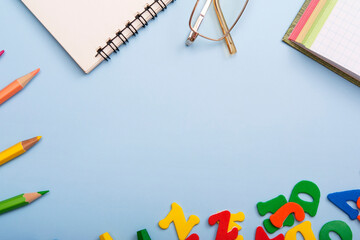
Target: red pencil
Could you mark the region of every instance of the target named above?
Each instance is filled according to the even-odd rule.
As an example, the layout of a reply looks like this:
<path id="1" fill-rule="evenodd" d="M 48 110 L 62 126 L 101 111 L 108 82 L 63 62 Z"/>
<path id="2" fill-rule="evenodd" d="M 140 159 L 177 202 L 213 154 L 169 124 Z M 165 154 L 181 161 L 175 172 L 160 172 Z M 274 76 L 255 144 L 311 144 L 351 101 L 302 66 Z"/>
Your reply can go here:
<path id="1" fill-rule="evenodd" d="M 1 51 L 0 52 L 0 56 L 4 54 L 2 53 L 6 52 L 3 50 Z"/>

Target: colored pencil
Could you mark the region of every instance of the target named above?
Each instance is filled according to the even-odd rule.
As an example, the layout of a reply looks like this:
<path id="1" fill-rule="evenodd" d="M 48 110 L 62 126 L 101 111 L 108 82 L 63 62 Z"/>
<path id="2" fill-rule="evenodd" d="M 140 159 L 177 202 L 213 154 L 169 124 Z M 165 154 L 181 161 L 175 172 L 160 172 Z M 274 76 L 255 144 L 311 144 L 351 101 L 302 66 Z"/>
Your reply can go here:
<path id="1" fill-rule="evenodd" d="M 5 51 L 3 50 L 1 51 L 0 52 L 0 56 L 4 54 Z"/>
<path id="2" fill-rule="evenodd" d="M 35 145 L 41 138 L 41 136 L 38 136 L 18 143 L 11 147 L 1 152 L 0 153 L 0 165 L 2 165 L 17 157 L 21 155 L 27 151 Z"/>
<path id="3" fill-rule="evenodd" d="M 109 233 L 107 232 L 103 234 L 99 237 L 100 239 L 101 240 L 113 240 L 113 239 Z"/>
<path id="4" fill-rule="evenodd" d="M 16 80 L 11 83 L 6 87 L 0 91 L 0 105 L 6 101 L 14 95 L 23 89 L 30 81 L 40 70 L 41 69 L 38 69 Z"/>
<path id="5" fill-rule="evenodd" d="M 31 203 L 42 196 L 49 192 L 50 191 L 39 191 L 41 192 L 29 193 L 21 194 L 17 196 L 4 200 L 0 202 L 0 214 L 2 214 L 13 210 L 27 205 Z"/>

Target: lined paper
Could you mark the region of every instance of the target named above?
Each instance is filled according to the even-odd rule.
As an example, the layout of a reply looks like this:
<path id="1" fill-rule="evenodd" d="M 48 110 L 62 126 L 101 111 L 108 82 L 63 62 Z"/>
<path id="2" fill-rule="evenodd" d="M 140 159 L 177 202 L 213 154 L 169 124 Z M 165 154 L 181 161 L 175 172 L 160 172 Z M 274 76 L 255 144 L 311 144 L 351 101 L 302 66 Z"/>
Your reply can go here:
<path id="1" fill-rule="evenodd" d="M 304 39 L 302 43 L 305 47 L 310 48 L 312 44 L 315 40 L 317 36 L 322 28 L 327 19 L 331 13 L 337 1 L 338 0 L 327 0 L 326 4 L 325 5 L 316 19 L 308 33 Z"/>
<path id="2" fill-rule="evenodd" d="M 359 78 L 360 74 L 360 0 L 338 0 L 336 4 L 320 31 L 310 49 L 314 52 L 320 55 L 341 67 L 355 77 Z"/>

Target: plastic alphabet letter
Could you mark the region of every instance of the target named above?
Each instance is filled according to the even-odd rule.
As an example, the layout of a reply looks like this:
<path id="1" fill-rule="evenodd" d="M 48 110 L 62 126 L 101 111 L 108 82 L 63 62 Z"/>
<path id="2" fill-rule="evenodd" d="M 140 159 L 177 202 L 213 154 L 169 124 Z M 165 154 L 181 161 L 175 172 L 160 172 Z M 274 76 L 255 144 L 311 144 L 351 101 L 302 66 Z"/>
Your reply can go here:
<path id="1" fill-rule="evenodd" d="M 304 212 L 308 213 L 309 215 L 313 217 L 316 215 L 318 208 L 320 200 L 320 191 L 318 187 L 315 183 L 308 181 L 301 181 L 295 185 L 293 189 L 290 197 L 289 202 L 294 202 L 299 204 L 304 210 Z M 302 200 L 298 195 L 302 193 L 306 194 L 312 197 L 313 201 L 311 202 L 306 201 Z"/>
<path id="2" fill-rule="evenodd" d="M 326 223 L 321 229 L 319 235 L 319 240 L 331 240 L 331 239 L 329 235 L 330 232 L 334 232 L 343 240 L 352 240 L 353 236 L 352 232 L 350 228 L 345 222 L 337 220 Z"/>
<path id="3" fill-rule="evenodd" d="M 283 206 L 274 214 L 270 216 L 270 220 L 271 222 L 274 226 L 279 228 L 282 227 L 283 223 L 288 216 L 293 212 L 297 221 L 303 221 L 305 218 L 305 213 L 301 206 L 299 204 L 292 202 L 288 202 L 290 203 L 287 203 Z"/>
<path id="4" fill-rule="evenodd" d="M 306 221 L 294 227 L 287 232 L 285 236 L 285 240 L 295 240 L 297 239 L 296 236 L 298 232 L 301 233 L 302 236 L 304 240 L 316 240 L 316 238 L 311 228 L 311 223 L 310 221 Z"/>
<path id="5" fill-rule="evenodd" d="M 149 235 L 149 234 L 146 229 L 144 229 L 137 232 L 137 239 L 140 240 L 151 240 L 150 236 Z"/>
<path id="6" fill-rule="evenodd" d="M 199 236 L 197 234 L 194 234 L 190 235 L 190 236 L 185 239 L 187 240 L 199 240 Z"/>
<path id="7" fill-rule="evenodd" d="M 228 231 L 230 231 L 234 228 L 237 228 L 239 232 L 242 228 L 242 227 L 235 222 L 241 222 L 245 220 L 245 216 L 243 212 L 239 212 L 237 213 L 231 214 L 230 220 L 228 228 Z M 236 239 L 237 240 L 242 240 L 244 239 L 242 235 L 238 235 Z"/>
<path id="8" fill-rule="evenodd" d="M 351 220 L 354 220 L 358 218 L 359 212 L 358 210 L 352 208 L 347 202 L 348 201 L 354 201 L 356 204 L 360 196 L 360 190 L 349 190 L 351 191 L 338 192 L 332 193 L 327 196 L 328 200 L 329 200 L 335 205 L 343 211 L 349 216 Z"/>
<path id="9" fill-rule="evenodd" d="M 257 205 L 257 209 L 260 215 L 263 216 L 267 214 L 267 213 L 271 213 L 273 214 L 284 205 L 288 202 L 287 201 L 284 195 L 280 195 L 266 202 L 258 202 Z M 276 232 L 278 229 L 271 223 L 269 219 L 265 219 L 263 222 L 264 227 L 267 232 L 271 234 L 272 233 Z M 283 225 L 286 226 L 291 226 L 293 225 L 295 220 L 293 215 L 289 215 L 289 216 L 285 221 Z"/>
<path id="10" fill-rule="evenodd" d="M 197 240 L 199 239 L 198 235 L 194 233 L 187 238 L 188 234 L 191 232 L 192 228 L 200 222 L 200 220 L 197 216 L 193 215 L 189 216 L 189 218 L 187 222 L 186 219 L 182 209 L 178 204 L 174 202 L 171 206 L 171 210 L 167 216 L 159 222 L 159 226 L 163 229 L 167 229 L 170 225 L 171 223 L 175 223 L 174 224 L 179 240 Z"/>
<path id="11" fill-rule="evenodd" d="M 100 236 L 100 240 L 113 240 L 113 239 L 107 231 L 106 233 L 105 233 Z"/>
<path id="12" fill-rule="evenodd" d="M 357 201 L 357 206 L 360 210 L 360 196 Z M 357 218 L 360 222 L 360 214 Z"/>
<path id="13" fill-rule="evenodd" d="M 209 217 L 208 222 L 211 226 L 216 224 L 217 222 L 218 224 L 218 228 L 216 238 L 216 240 L 235 240 L 238 236 L 238 228 L 233 228 L 229 233 L 228 231 L 231 214 L 229 211 L 225 210 L 225 211 L 220 212 L 213 215 Z"/>
<path id="14" fill-rule="evenodd" d="M 284 236 L 283 234 L 279 234 L 279 235 L 272 239 L 269 238 L 264 229 L 260 226 L 256 229 L 256 231 L 255 240 L 284 240 Z"/>

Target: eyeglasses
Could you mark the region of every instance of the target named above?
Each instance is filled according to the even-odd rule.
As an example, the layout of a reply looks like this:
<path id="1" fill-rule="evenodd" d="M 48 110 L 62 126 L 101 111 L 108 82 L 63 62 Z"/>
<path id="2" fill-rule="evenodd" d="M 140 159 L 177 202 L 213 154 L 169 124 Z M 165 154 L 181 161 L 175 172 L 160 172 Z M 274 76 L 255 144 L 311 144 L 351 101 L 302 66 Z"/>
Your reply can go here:
<path id="1" fill-rule="evenodd" d="M 229 29 L 223 13 L 219 0 L 206 0 L 206 1 L 194 25 L 192 25 L 194 15 L 197 8 L 200 0 L 196 0 L 196 3 L 192 11 L 189 21 L 189 26 L 191 30 L 190 34 L 186 42 L 187 46 L 191 45 L 196 39 L 199 36 L 212 41 L 220 41 L 225 39 L 230 52 L 232 54 L 236 53 L 236 48 L 234 43 L 231 37 L 230 33 L 238 22 L 245 10 L 248 4 L 249 0 L 243 0 L 244 4 L 239 14 L 238 14 L 230 28 Z M 222 30 L 222 34 L 220 38 L 209 37 L 204 34 L 199 33 L 199 29 L 205 17 L 212 2 L 213 2 L 215 11 Z M 236 10 L 236 6 L 231 6 L 237 4 L 241 1 L 237 0 L 222 0 L 222 3 L 227 3 L 227 9 L 231 9 L 232 12 L 235 7 Z"/>

